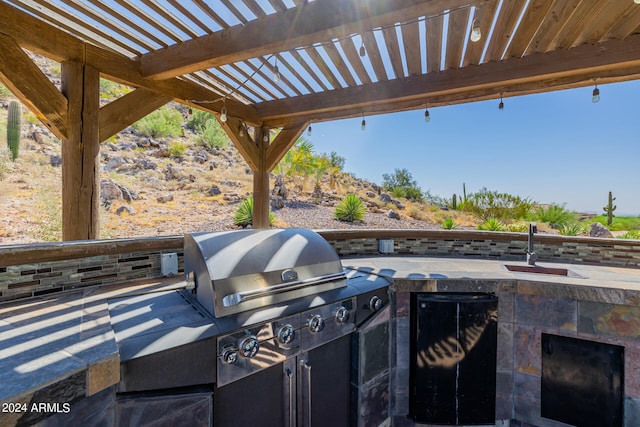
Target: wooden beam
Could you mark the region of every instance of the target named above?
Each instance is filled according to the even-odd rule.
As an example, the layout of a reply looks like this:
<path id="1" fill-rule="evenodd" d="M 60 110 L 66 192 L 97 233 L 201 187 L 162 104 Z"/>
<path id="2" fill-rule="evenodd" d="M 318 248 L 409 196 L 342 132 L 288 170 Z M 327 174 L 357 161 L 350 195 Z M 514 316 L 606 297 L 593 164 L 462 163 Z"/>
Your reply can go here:
<path id="1" fill-rule="evenodd" d="M 196 100 L 207 101 L 218 99 L 222 96 L 195 83 L 179 79 L 170 79 L 162 81 L 155 81 L 142 77 L 141 67 L 139 62 L 130 59 L 123 55 L 84 43 L 80 40 L 36 18 L 0 1 L 0 33 L 11 37 L 21 47 L 60 62 L 65 61 L 80 61 L 100 71 L 103 75 L 116 82 L 135 87 L 144 87 L 153 91 L 162 93 L 168 96 L 186 101 L 192 101 Z M 240 117 L 248 123 L 255 124 L 261 123 L 254 108 L 231 99 L 227 99 L 226 106 L 230 115 Z M 222 103 L 213 103 L 201 108 L 214 113 L 218 113 Z"/>
<path id="2" fill-rule="evenodd" d="M 242 156 L 249 166 L 254 172 L 259 170 L 260 164 L 258 145 L 249 134 L 245 125 L 241 120 L 233 117 L 228 117 L 226 122 L 220 121 L 218 115 L 217 117 L 223 129 L 232 141 Z"/>
<path id="3" fill-rule="evenodd" d="M 62 62 L 62 90 L 69 101 L 69 136 L 62 141 L 62 237 L 63 241 L 95 239 L 99 238 L 99 181 L 100 177 L 99 156 L 100 147 L 99 142 L 99 72 L 95 69 L 77 62 Z"/>
<path id="4" fill-rule="evenodd" d="M 143 88 L 139 88 L 107 104 L 100 109 L 99 142 L 104 141 L 167 103 L 171 101 L 171 97 Z"/>
<path id="5" fill-rule="evenodd" d="M 269 218 L 270 197 L 269 182 L 269 172 L 266 166 L 267 150 L 269 146 L 269 141 L 264 141 L 265 134 L 269 138 L 269 129 L 265 127 L 255 127 L 254 139 L 257 141 L 258 159 L 258 167 L 253 172 L 253 217 L 252 227 L 255 229 L 266 229 L 270 227 Z"/>
<path id="6" fill-rule="evenodd" d="M 346 2 L 342 0 L 325 0 L 309 3 L 304 6 L 290 9 L 282 13 L 269 15 L 247 23 L 194 39 L 143 55 L 141 61 L 144 76 L 156 79 L 165 79 L 204 69 L 289 50 L 314 43 L 345 37 L 353 33 L 377 27 L 382 27 L 405 21 L 416 17 L 441 13 L 446 9 L 454 9 L 480 3 L 480 0 L 417 0 L 366 2 Z"/>
<path id="7" fill-rule="evenodd" d="M 12 38 L 0 33 L 0 79 L 11 92 L 59 138 L 66 138 L 68 131 L 67 100 L 54 85 L 42 72 Z"/>
<path id="8" fill-rule="evenodd" d="M 385 104 L 386 112 L 394 111 L 395 105 L 412 101 L 414 105 L 434 104 L 428 99 L 437 97 L 440 103 L 446 104 L 448 95 L 457 104 L 463 96 L 480 91 L 515 92 L 518 86 L 526 84 L 528 88 L 540 81 L 541 92 L 551 90 L 555 81 L 567 85 L 567 80 L 584 85 L 592 85 L 592 79 L 598 77 L 622 80 L 632 79 L 640 65 L 640 35 L 635 35 L 623 40 L 610 40 L 594 46 L 584 45 L 571 49 L 537 54 L 453 70 L 448 70 L 379 83 L 303 96 L 291 99 L 266 102 L 258 106 L 260 115 L 268 126 L 279 126 L 300 121 L 303 117 L 312 117 L 314 121 L 335 119 L 360 115 L 363 111 L 368 114 L 375 109 L 373 104 Z"/>
<path id="9" fill-rule="evenodd" d="M 266 153 L 266 170 L 270 173 L 278 163 L 295 143 L 300 136 L 309 124 L 309 121 L 303 121 L 289 125 L 281 130 L 273 141 L 269 146 Z"/>

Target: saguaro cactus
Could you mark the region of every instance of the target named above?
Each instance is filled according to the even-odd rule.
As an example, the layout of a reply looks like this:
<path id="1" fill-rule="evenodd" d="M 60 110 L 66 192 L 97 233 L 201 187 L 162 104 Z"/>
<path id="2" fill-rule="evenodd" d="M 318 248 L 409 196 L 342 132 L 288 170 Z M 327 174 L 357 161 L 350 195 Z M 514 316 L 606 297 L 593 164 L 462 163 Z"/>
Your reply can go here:
<path id="1" fill-rule="evenodd" d="M 11 101 L 8 109 L 7 132 L 7 143 L 12 155 L 12 159 L 15 160 L 18 156 L 19 152 L 19 148 L 21 124 L 21 105 L 16 101 Z"/>
<path id="2" fill-rule="evenodd" d="M 617 206 L 613 205 L 613 201 L 617 199 L 613 196 L 612 198 L 612 193 L 611 190 L 608 194 L 608 205 L 603 207 L 603 209 L 607 215 L 607 225 L 611 227 L 614 215 L 613 212 L 616 210 Z"/>
<path id="3" fill-rule="evenodd" d="M 452 208 L 453 210 L 457 210 L 457 195 L 454 193 L 452 197 Z"/>

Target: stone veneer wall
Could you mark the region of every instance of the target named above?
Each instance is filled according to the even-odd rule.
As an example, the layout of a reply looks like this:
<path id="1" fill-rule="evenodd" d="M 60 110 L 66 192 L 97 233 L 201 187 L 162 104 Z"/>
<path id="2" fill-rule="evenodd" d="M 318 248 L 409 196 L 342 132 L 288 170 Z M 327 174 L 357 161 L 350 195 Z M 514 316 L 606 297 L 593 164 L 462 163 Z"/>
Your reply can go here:
<path id="1" fill-rule="evenodd" d="M 409 391 L 409 306 L 410 292 L 485 292 L 494 293 L 499 297 L 498 323 L 496 420 L 510 420 L 513 426 L 560 427 L 566 424 L 540 417 L 541 399 L 541 334 L 546 333 L 623 346 L 625 363 L 624 404 L 624 427 L 637 426 L 640 419 L 640 330 L 637 325 L 640 314 L 640 291 L 600 288 L 571 285 L 509 280 L 418 279 L 396 279 L 394 285 L 396 289 L 396 370 L 393 384 L 395 400 L 392 407 L 396 426 L 409 427 L 414 424 L 407 419 Z"/>
<path id="2" fill-rule="evenodd" d="M 180 272 L 182 267 L 183 240 L 181 236 L 70 242 L 27 245 L 0 246 L 0 301 L 95 285 L 124 282 L 139 278 L 154 278 L 160 276 L 160 258 L 162 253 L 178 252 Z M 457 257 L 482 259 L 524 260 L 528 236 L 524 233 L 506 233 L 458 230 L 318 230 L 320 234 L 331 243 L 341 256 L 366 255 L 379 255 L 379 239 L 394 239 L 394 253 L 385 255 L 415 255 Z M 634 267 L 640 267 L 640 242 L 627 240 L 603 239 L 535 234 L 535 250 L 541 262 L 548 261 Z"/>

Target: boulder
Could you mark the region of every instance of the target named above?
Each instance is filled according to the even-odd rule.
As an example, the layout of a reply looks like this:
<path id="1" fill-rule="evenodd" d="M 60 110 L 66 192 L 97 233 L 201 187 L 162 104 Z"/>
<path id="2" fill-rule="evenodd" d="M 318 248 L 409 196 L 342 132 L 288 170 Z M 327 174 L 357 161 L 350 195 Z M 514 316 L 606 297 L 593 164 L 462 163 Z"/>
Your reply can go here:
<path id="1" fill-rule="evenodd" d="M 388 218 L 393 219 L 399 220 L 400 219 L 400 215 L 392 209 L 389 209 L 386 215 Z"/>
<path id="2" fill-rule="evenodd" d="M 62 165 L 62 160 L 61 156 L 57 155 L 51 155 L 50 158 L 50 165 L 53 167 L 57 167 Z"/>
<path id="3" fill-rule="evenodd" d="M 381 193 L 379 196 L 379 200 L 386 203 L 392 202 L 393 199 L 392 198 L 389 194 L 385 193 Z"/>
<path id="4" fill-rule="evenodd" d="M 160 203 L 165 203 L 173 200 L 173 195 L 169 194 L 170 195 L 164 195 L 157 198 L 157 201 Z"/>
<path id="5" fill-rule="evenodd" d="M 130 206 L 126 205 L 122 205 L 117 209 L 115 213 L 120 216 L 121 215 L 124 213 L 128 214 L 129 215 L 133 215 L 135 214 L 135 210 Z"/>
<path id="6" fill-rule="evenodd" d="M 123 198 L 123 193 L 119 186 L 114 182 L 110 180 L 103 180 L 100 184 L 100 196 L 103 203 L 110 202 L 114 200 L 119 200 Z"/>
<path id="7" fill-rule="evenodd" d="M 213 186 L 207 190 L 206 193 L 207 195 L 212 196 L 220 195 L 222 193 L 219 187 L 217 186 Z"/>
<path id="8" fill-rule="evenodd" d="M 613 238 L 613 235 L 608 228 L 607 228 L 603 225 L 597 222 L 595 222 L 591 224 L 590 233 L 588 234 L 592 237 L 607 238 Z"/>

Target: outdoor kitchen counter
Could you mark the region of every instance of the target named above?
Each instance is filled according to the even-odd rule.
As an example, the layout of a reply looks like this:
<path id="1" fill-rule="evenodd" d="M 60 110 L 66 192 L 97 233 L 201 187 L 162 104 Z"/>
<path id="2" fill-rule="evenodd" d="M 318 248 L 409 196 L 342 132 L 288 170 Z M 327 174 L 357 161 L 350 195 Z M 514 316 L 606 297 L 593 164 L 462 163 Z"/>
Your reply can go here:
<path id="1" fill-rule="evenodd" d="M 186 287 L 180 276 L 170 278 L 137 280 L 118 285 L 108 285 L 8 302 L 0 304 L 0 417 L 0 425 L 14 425 L 21 419 L 23 423 L 41 419 L 43 414 L 34 413 L 33 403 L 59 404 L 54 411 L 73 410 L 74 402 L 95 394 L 118 383 L 120 378 L 120 359 L 114 333 L 111 326 L 108 308 L 108 299 L 134 294 L 164 291 Z M 69 404 L 70 408 L 65 408 L 64 404 Z"/>
<path id="2" fill-rule="evenodd" d="M 10 403 L 27 404 L 28 409 L 33 402 L 60 404 L 60 410 L 64 410 L 63 404 L 71 402 L 71 411 L 75 402 L 112 387 L 120 381 L 120 356 L 108 312 L 108 300 L 128 295 L 171 290 L 185 287 L 185 282 L 179 277 L 141 280 L 118 285 L 109 285 L 9 302 L 0 304 L 0 401 L 3 406 L 0 412 L 0 425 L 14 425 L 21 419 L 25 422 L 23 407 L 6 406 Z M 537 293 L 556 288 L 565 292 L 585 292 L 594 298 L 616 304 L 640 306 L 640 269 L 540 262 L 540 266 L 565 268 L 582 277 L 562 277 L 554 275 L 509 272 L 504 264 L 526 265 L 524 262 L 512 262 L 447 258 L 378 256 L 363 258 L 346 258 L 342 260 L 344 266 L 392 278 L 397 290 L 445 290 L 490 291 L 490 284 L 502 283 L 524 288 L 528 286 Z"/>

